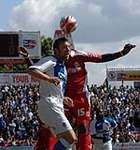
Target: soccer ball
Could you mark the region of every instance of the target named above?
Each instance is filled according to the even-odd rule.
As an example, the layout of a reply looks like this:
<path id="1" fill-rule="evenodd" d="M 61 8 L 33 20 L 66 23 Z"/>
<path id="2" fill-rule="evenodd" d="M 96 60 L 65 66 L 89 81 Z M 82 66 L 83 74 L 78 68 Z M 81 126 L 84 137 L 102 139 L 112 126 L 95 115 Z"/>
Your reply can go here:
<path id="1" fill-rule="evenodd" d="M 77 26 L 77 19 L 76 21 L 75 17 L 71 16 L 66 16 L 62 18 L 60 22 L 60 28 L 67 34 L 68 34 L 76 30 Z"/>

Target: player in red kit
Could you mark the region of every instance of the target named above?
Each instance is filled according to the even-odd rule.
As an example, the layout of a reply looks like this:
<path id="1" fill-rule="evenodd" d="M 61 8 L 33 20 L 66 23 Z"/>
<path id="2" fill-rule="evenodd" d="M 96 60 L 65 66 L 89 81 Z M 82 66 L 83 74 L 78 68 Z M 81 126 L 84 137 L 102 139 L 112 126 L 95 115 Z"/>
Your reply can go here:
<path id="1" fill-rule="evenodd" d="M 71 55 L 68 62 L 66 64 L 68 74 L 67 79 L 68 77 L 66 91 L 65 95 L 69 96 L 73 101 L 74 107 L 70 108 L 67 106 L 65 106 L 65 113 L 68 119 L 72 122 L 73 126 L 73 129 L 74 127 L 77 134 L 78 138 L 78 140 L 77 149 L 82 150 L 90 150 L 91 148 L 91 142 L 89 130 L 90 122 L 91 119 L 90 114 L 90 104 L 88 100 L 87 83 L 87 72 L 85 68 L 85 62 L 97 62 L 101 61 L 101 57 L 100 55 L 84 53 L 83 52 L 71 51 Z"/>
<path id="2" fill-rule="evenodd" d="M 131 49 L 135 47 L 135 45 L 127 44 L 126 44 L 122 51 L 110 54 L 105 54 L 89 53 L 85 53 L 77 51 L 72 50 L 69 59 L 66 64 L 68 76 L 67 77 L 67 82 L 66 93 L 65 95 L 69 97 L 73 100 L 74 107 L 70 108 L 66 107 L 65 105 L 65 110 L 67 118 L 72 121 L 74 120 L 75 121 L 71 124 L 74 124 L 73 128 L 75 128 L 78 138 L 77 150 L 90 150 L 91 148 L 91 141 L 89 129 L 91 117 L 90 114 L 90 104 L 88 100 L 87 83 L 87 72 L 85 67 L 85 63 L 88 62 L 101 63 L 113 60 L 123 56 L 127 54 Z"/>
<path id="3" fill-rule="evenodd" d="M 65 96 L 66 96 L 70 97 L 73 101 L 74 106 L 70 108 L 69 107 L 65 105 L 65 113 L 67 117 L 73 126 L 76 132 L 78 137 L 78 141 L 77 148 L 79 150 L 90 150 L 91 148 L 91 141 L 89 129 L 91 117 L 90 114 L 90 104 L 88 100 L 87 81 L 87 72 L 85 67 L 85 63 L 88 62 L 101 63 L 114 60 L 115 59 L 119 58 L 127 54 L 131 49 L 135 47 L 135 45 L 127 44 L 122 51 L 110 54 L 99 54 L 91 52 L 88 53 L 80 51 L 74 50 L 74 46 L 71 37 L 71 31 L 70 29 L 72 22 L 74 22 L 74 27 L 76 24 L 76 22 L 72 16 L 67 16 L 63 18 L 62 23 L 60 21 L 60 26 L 63 30 L 56 30 L 54 37 L 54 39 L 60 38 L 60 37 L 64 36 L 68 38 L 71 43 L 72 47 L 71 54 L 68 60 L 65 65 L 66 65 L 67 71 L 67 83 Z M 67 26 L 61 27 L 61 23 L 63 25 L 64 22 Z M 77 29 L 75 27 L 71 30 L 74 31 L 73 29 Z M 68 25 L 69 21 L 70 23 L 70 27 Z"/>

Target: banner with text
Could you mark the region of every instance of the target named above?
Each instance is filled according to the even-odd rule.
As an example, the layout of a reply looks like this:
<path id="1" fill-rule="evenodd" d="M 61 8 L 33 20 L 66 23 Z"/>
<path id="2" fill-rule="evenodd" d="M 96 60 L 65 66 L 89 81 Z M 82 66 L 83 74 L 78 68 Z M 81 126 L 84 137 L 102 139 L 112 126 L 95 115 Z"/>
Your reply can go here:
<path id="1" fill-rule="evenodd" d="M 140 70 L 108 70 L 107 73 L 107 77 L 108 81 L 123 81 L 121 80 L 127 81 L 131 81 L 140 80 Z"/>
<path id="2" fill-rule="evenodd" d="M 0 84 L 26 84 L 33 83 L 37 83 L 37 80 L 33 78 L 27 73 L 0 73 Z"/>

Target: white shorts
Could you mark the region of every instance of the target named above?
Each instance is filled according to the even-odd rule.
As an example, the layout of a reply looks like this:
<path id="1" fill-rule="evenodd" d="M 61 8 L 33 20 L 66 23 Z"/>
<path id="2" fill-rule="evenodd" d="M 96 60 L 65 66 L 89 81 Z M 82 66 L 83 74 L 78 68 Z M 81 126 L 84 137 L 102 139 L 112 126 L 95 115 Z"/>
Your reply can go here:
<path id="1" fill-rule="evenodd" d="M 94 139 L 92 139 L 94 144 L 93 145 L 93 150 L 112 150 L 112 141 L 111 140 L 107 142 L 103 143 L 103 140 L 92 138 Z"/>
<path id="2" fill-rule="evenodd" d="M 38 105 L 38 110 L 39 116 L 42 121 L 46 123 L 46 124 L 51 130 L 55 135 L 65 132 L 72 129 L 72 128 L 64 113 L 63 103 L 61 102 L 63 102 L 62 98 L 54 97 L 48 97 L 43 99 L 42 100 L 42 97 Z"/>

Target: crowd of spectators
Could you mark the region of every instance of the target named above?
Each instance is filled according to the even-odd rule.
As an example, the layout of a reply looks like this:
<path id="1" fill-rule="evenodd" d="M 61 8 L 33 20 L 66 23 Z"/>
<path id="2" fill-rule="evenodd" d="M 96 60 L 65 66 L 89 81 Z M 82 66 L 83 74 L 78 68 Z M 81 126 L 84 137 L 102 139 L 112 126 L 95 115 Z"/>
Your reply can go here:
<path id="1" fill-rule="evenodd" d="M 17 145 L 31 145 L 35 144 L 38 136 L 39 126 L 39 122 L 37 112 L 37 104 L 40 98 L 39 91 L 39 85 L 37 84 L 27 85 L 4 85 L 0 87 L 0 147 L 3 147 Z M 114 129 L 113 134 L 113 143 L 120 142 L 139 142 L 140 140 L 140 100 L 140 88 L 136 88 L 127 86 L 120 86 L 119 88 L 113 87 L 107 87 L 104 85 L 101 86 L 93 85 L 89 88 L 90 92 L 90 97 L 92 108 L 92 117 L 95 117 L 95 112 L 99 109 L 104 110 L 104 116 L 109 115 L 115 119 L 117 123 L 117 128 Z"/>
<path id="2" fill-rule="evenodd" d="M 37 114 L 37 103 L 39 100 L 39 85 L 3 85 L 5 86 L 1 86 L 0 93 L 0 147 L 3 147 L 17 145 L 33 145 L 36 140 L 38 136 L 38 132 L 39 124 Z"/>
<path id="3" fill-rule="evenodd" d="M 114 129 L 113 132 L 112 136 L 113 140 L 114 143 L 130 142 L 139 142 L 140 140 L 140 88 L 136 88 L 127 86 L 120 86 L 119 88 L 113 87 L 108 87 L 104 85 L 97 87 L 97 85 L 92 85 L 90 88 L 90 98 L 92 106 L 92 117 L 96 117 L 96 112 L 100 109 L 102 109 L 104 112 L 104 117 L 109 116 L 116 120 L 117 124 L 117 128 Z"/>

